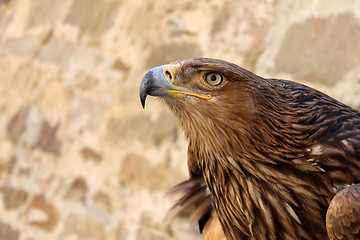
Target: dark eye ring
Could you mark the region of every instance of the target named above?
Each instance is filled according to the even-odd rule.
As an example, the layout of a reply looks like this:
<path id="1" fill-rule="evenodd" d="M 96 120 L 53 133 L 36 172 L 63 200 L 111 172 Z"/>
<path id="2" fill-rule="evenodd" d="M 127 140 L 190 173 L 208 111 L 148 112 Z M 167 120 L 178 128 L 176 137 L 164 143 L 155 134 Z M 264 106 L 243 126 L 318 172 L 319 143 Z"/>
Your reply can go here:
<path id="1" fill-rule="evenodd" d="M 223 81 L 223 76 L 220 74 L 216 72 L 212 72 L 208 73 L 204 76 L 204 80 L 210 85 L 212 86 L 216 86 L 220 85 Z"/>

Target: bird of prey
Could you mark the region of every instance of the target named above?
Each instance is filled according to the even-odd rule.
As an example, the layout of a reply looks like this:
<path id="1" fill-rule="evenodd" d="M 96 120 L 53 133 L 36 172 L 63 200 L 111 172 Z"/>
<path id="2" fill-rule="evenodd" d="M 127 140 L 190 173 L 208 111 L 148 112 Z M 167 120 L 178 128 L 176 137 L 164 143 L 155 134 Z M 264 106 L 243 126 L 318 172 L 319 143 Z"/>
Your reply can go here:
<path id="1" fill-rule="evenodd" d="M 151 69 L 145 74 L 140 86 L 140 99 L 144 108 L 147 95 L 156 96 L 163 100 L 177 117 L 188 141 L 188 163 L 190 179 L 174 187 L 169 193 L 182 193 L 183 197 L 176 203 L 170 212 L 171 216 L 176 215 L 185 209 L 193 209 L 192 219 L 198 222 L 204 239 L 225 239 L 229 240 L 260 239 L 360 239 L 360 186 L 356 183 L 360 183 L 360 112 L 310 87 L 287 80 L 265 79 L 232 63 L 216 59 L 196 58 L 177 61 Z"/>

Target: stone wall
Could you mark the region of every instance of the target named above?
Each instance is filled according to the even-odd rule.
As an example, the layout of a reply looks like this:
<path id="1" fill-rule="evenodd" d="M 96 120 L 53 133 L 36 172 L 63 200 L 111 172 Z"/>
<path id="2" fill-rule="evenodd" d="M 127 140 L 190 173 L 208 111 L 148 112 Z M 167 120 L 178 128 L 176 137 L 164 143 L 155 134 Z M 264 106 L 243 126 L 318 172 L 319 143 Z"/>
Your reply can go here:
<path id="1" fill-rule="evenodd" d="M 137 90 L 142 77 L 149 68 L 177 59 L 202 56 L 219 58 L 234 62 L 262 76 L 288 78 L 312 85 L 356 108 L 360 108 L 360 0 L 300 0 L 296 1 L 278 0 L 237 1 L 233 0 L 185 0 L 181 1 L 147 0 L 2 0 L 0 6 L 0 240 L 90 240 L 113 239 L 131 240 L 150 239 L 200 239 L 196 229 L 186 217 L 177 218 L 171 224 L 163 223 L 163 217 L 173 201 L 162 197 L 169 187 L 187 178 L 186 155 L 187 145 L 174 117 L 165 107 L 150 97 L 146 109 L 142 111 Z"/>

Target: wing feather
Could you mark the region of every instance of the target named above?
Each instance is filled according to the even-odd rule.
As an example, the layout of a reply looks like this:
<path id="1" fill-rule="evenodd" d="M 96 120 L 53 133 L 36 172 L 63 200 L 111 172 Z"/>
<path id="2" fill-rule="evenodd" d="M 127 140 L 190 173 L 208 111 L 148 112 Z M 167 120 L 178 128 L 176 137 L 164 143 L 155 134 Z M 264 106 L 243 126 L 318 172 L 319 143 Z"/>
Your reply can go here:
<path id="1" fill-rule="evenodd" d="M 341 240 L 352 239 L 360 239 L 360 184 L 356 184 L 348 187 L 338 192 L 332 200 L 328 209 L 326 217 L 326 225 L 329 238 L 332 240 L 343 239 Z"/>

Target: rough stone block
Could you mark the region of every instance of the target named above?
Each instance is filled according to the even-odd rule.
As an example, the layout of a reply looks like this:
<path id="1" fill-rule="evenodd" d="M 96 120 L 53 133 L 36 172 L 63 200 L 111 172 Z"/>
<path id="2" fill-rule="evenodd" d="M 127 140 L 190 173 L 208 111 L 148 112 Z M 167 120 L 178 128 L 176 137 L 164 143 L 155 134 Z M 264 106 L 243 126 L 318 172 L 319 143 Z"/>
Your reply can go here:
<path id="1" fill-rule="evenodd" d="M 63 40 L 59 38 L 51 38 L 41 49 L 39 53 L 38 58 L 39 60 L 44 62 L 51 63 L 59 65 L 63 67 L 66 67 L 68 62 L 71 55 L 75 50 L 73 45 L 68 42 Z"/>
<path id="2" fill-rule="evenodd" d="M 28 197 L 28 193 L 21 189 L 11 188 L 13 187 L 4 186 L 6 187 L 1 188 L 0 190 L 1 194 L 2 192 L 4 204 L 6 209 L 9 210 L 13 210 L 18 208 L 23 204 L 24 204 Z"/>
<path id="3" fill-rule="evenodd" d="M 68 190 L 65 196 L 65 199 L 68 200 L 79 202 L 85 205 L 86 195 L 88 191 L 88 187 L 85 179 L 81 177 L 79 177 L 75 179 Z"/>
<path id="4" fill-rule="evenodd" d="M 27 147 L 38 148 L 45 152 L 56 155 L 60 154 L 60 141 L 58 140 L 56 135 L 59 125 L 51 126 L 49 122 L 42 118 L 41 110 L 36 106 L 27 106 L 20 109 L 10 120 L 7 126 L 7 133 L 8 137 L 14 144 L 18 144 L 20 140 L 26 141 Z"/>
<path id="5" fill-rule="evenodd" d="M 28 27 L 35 27 L 48 24 L 54 25 L 52 24 L 56 23 L 57 19 L 60 15 L 65 5 L 64 1 L 60 0 L 55 0 L 51 1 L 47 0 L 37 0 L 35 1 L 30 1 L 31 5 L 30 6 L 30 12 L 28 20 Z"/>
<path id="6" fill-rule="evenodd" d="M 323 83 L 331 85 L 338 81 L 342 80 L 348 71 L 360 64 L 360 50 L 359 46 L 360 38 L 360 24 L 352 13 L 346 13 L 338 15 L 334 15 L 327 18 L 311 18 L 302 23 L 292 25 L 286 33 L 275 61 L 277 71 L 291 74 L 297 79 Z"/>
<path id="7" fill-rule="evenodd" d="M 102 154 L 96 151 L 89 147 L 83 147 L 80 153 L 82 153 L 81 154 L 85 160 L 91 161 L 95 163 L 98 163 L 102 161 Z"/>
<path id="8" fill-rule="evenodd" d="M 62 235 L 65 236 L 74 236 L 74 235 L 78 237 L 78 239 L 95 240 L 101 240 L 105 239 L 105 233 L 104 226 L 95 220 L 91 218 L 81 215 L 75 214 L 71 214 L 66 220 L 64 225 L 64 229 Z"/>
<path id="9" fill-rule="evenodd" d="M 67 113 L 67 120 L 69 124 L 73 124 L 82 129 L 87 129 L 94 130 L 98 127 L 100 122 L 102 119 L 104 111 L 104 106 L 101 102 L 97 101 L 91 99 L 78 97 L 79 98 L 73 98 L 69 104 L 69 110 Z"/>
<path id="10" fill-rule="evenodd" d="M 176 60 L 183 59 L 198 57 L 202 57 L 203 54 L 199 45 L 195 43 L 176 43 L 172 44 L 164 44 L 152 49 L 147 60 L 146 67 L 150 68 L 171 62 Z"/>
<path id="11" fill-rule="evenodd" d="M 25 218 L 28 224 L 38 228 L 44 231 L 51 232 L 49 231 L 55 230 L 54 229 L 58 223 L 60 214 L 59 215 L 59 210 L 49 201 L 51 200 L 46 199 L 44 195 L 37 195 L 35 196 L 34 196 L 24 213 Z"/>
<path id="12" fill-rule="evenodd" d="M 103 192 L 99 191 L 93 195 L 93 201 L 97 204 L 104 210 L 110 213 L 111 212 L 113 208 L 111 203 L 111 199 L 110 196 Z"/>
<path id="13" fill-rule="evenodd" d="M 110 119 L 107 125 L 107 139 L 114 142 L 123 141 L 127 142 L 136 140 L 157 145 L 163 142 L 164 139 L 170 138 L 175 139 L 177 135 L 178 131 L 177 121 L 174 116 L 167 113 L 163 113 L 155 120 L 151 120 L 149 116 L 134 115 L 130 115 L 120 119 L 114 117 Z"/>
<path id="14" fill-rule="evenodd" d="M 147 159 L 139 155 L 135 154 L 130 154 L 125 157 L 123 161 L 121 170 L 119 174 L 119 180 L 125 187 L 129 187 L 134 190 L 146 189 L 150 191 L 165 191 L 177 183 L 181 178 L 182 180 L 182 175 L 178 171 L 170 169 L 164 165 L 156 165 L 154 166 L 150 165 Z"/>
<path id="15" fill-rule="evenodd" d="M 23 107 L 14 115 L 13 115 L 8 123 L 7 128 L 7 135 L 13 144 L 17 144 L 18 140 L 19 141 L 21 134 L 25 131 L 26 127 L 26 119 L 28 114 L 29 108 L 30 107 Z"/>
<path id="16" fill-rule="evenodd" d="M 61 144 L 59 140 L 56 135 L 58 130 L 59 124 L 53 126 L 52 127 L 48 121 L 44 120 L 41 127 L 38 140 L 34 146 L 34 148 L 38 148 L 46 152 L 51 154 L 58 155 L 60 154 L 60 148 Z"/>
<path id="17" fill-rule="evenodd" d="M 20 232 L 17 230 L 12 228 L 10 225 L 3 222 L 0 222 L 0 239 L 5 240 L 18 240 L 20 236 Z"/>
<path id="18" fill-rule="evenodd" d="M 11 173 L 13 170 L 15 166 L 16 162 L 15 158 L 13 156 L 12 158 L 6 161 L 0 161 L 1 162 L 0 165 L 0 178 L 4 175 L 11 174 Z"/>
<path id="19" fill-rule="evenodd" d="M 10 53 L 20 56 L 24 56 L 29 55 L 34 52 L 38 43 L 38 39 L 37 39 L 33 37 L 21 37 L 19 38 L 11 39 L 3 43 L 0 42 L 0 56 L 5 54 Z"/>
<path id="20" fill-rule="evenodd" d="M 97 36 L 101 34 L 109 28 L 112 24 L 116 15 L 120 2 L 118 1 L 109 1 L 107 0 L 100 2 L 96 0 L 75 0 L 71 10 L 65 21 L 67 23 L 77 26 L 85 33 L 91 35 Z M 86 9 L 86 11 L 83 10 Z"/>

